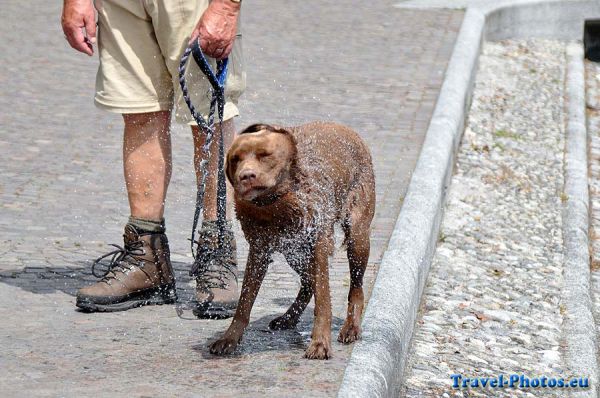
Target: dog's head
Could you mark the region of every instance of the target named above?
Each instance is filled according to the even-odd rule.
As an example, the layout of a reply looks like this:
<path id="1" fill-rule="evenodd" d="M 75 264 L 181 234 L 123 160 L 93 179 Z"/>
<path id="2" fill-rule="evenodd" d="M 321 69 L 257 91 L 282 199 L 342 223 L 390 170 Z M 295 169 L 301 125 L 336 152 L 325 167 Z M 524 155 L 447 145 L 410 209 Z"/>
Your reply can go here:
<path id="1" fill-rule="evenodd" d="M 254 124 L 242 131 L 232 144 L 227 154 L 227 176 L 234 189 L 236 198 L 256 203 L 269 202 L 287 192 L 291 187 L 296 166 L 297 149 L 295 139 L 290 131 L 280 127 L 263 124 Z"/>

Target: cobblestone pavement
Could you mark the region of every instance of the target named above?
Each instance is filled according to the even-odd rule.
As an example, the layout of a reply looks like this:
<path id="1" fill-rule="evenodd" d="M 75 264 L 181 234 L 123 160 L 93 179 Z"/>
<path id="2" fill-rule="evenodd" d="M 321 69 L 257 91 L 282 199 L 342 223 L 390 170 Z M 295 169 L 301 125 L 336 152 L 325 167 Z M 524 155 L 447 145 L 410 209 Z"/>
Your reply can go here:
<path id="1" fill-rule="evenodd" d="M 600 343 L 600 63 L 596 62 L 586 61 L 587 113 L 589 144 L 590 202 L 591 212 L 590 216 L 591 224 L 590 234 L 591 252 L 591 274 L 592 298 L 595 311 L 596 329 L 599 333 L 598 340 Z"/>
<path id="2" fill-rule="evenodd" d="M 335 395 L 351 348 L 334 343 L 334 358 L 324 363 L 301 358 L 310 334 L 312 308 L 308 309 L 297 331 L 273 334 L 267 331 L 267 321 L 284 310 L 293 298 L 299 285 L 295 274 L 279 260 L 270 270 L 254 309 L 251 324 L 241 348 L 232 358 L 216 359 L 207 354 L 206 345 L 225 329 L 229 321 L 206 321 L 179 318 L 172 306 L 140 308 L 123 313 L 87 314 L 75 311 L 73 294 L 79 286 L 95 281 L 89 270 L 90 261 L 106 251 L 106 243 L 119 242 L 128 211 L 122 179 L 120 117 L 98 111 L 91 105 L 97 60 L 75 53 L 66 46 L 59 26 L 60 2 L 25 2 L 10 0 L 3 2 L 0 27 L 3 67 L 0 72 L 2 116 L 0 202 L 0 317 L 6 320 L 0 328 L 0 395 L 5 396 L 244 396 L 312 396 Z M 365 137 L 374 154 L 377 182 L 378 205 L 372 235 L 372 254 L 366 280 L 370 286 L 395 221 L 428 124 L 463 12 L 400 10 L 393 7 L 394 1 L 375 0 L 366 7 L 361 1 L 333 1 L 271 2 L 259 0 L 246 4 L 243 19 L 249 87 L 241 103 L 243 116 L 237 126 L 259 121 L 295 124 L 316 119 L 332 119 L 352 126 Z M 188 241 L 195 192 L 191 161 L 191 136 L 179 127 L 174 132 L 174 173 L 168 197 L 166 217 L 180 293 L 185 298 L 192 288 L 185 275 L 190 261 Z M 347 262 L 339 250 L 333 258 L 331 271 L 335 334 L 341 325 L 348 285 Z M 239 245 L 242 260 L 247 250 L 243 243 Z"/>
<path id="3" fill-rule="evenodd" d="M 591 242 L 592 246 L 593 268 L 600 269 L 600 63 L 588 61 L 586 61 L 586 73 L 588 134 L 590 139 L 589 146 L 590 179 L 591 213 L 592 223 Z"/>
<path id="4" fill-rule="evenodd" d="M 422 301 L 405 376 L 404 394 L 408 397 L 511 397 L 564 396 L 564 391 L 473 388 L 453 391 L 450 375 L 461 374 L 467 377 L 494 377 L 500 374 L 524 374 L 530 377 L 569 377 L 568 370 L 564 368 L 561 349 L 561 328 L 564 312 L 561 297 L 563 282 L 562 224 L 563 181 L 565 49 L 564 42 L 532 40 L 486 43 L 481 57 L 468 124 L 461 144 L 436 252 Z"/>

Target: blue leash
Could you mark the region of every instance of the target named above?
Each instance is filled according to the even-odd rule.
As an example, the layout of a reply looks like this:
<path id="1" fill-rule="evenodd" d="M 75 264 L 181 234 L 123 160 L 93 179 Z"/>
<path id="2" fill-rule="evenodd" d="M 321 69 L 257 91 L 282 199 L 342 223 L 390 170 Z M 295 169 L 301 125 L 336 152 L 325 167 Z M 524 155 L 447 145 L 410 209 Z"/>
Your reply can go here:
<path id="1" fill-rule="evenodd" d="M 185 101 L 193 117 L 200 129 L 200 134 L 204 133 L 206 137 L 202 150 L 203 155 L 196 167 L 201 173 L 201 181 L 198 186 L 191 238 L 191 250 L 195 260 L 198 252 L 194 252 L 195 235 L 204 205 L 205 185 L 208 172 L 208 165 L 210 158 L 210 150 L 215 132 L 214 115 L 217 110 L 219 121 L 222 127 L 225 101 L 224 86 L 227 74 L 228 59 L 217 61 L 216 74 L 200 48 L 198 39 L 191 46 L 187 47 L 181 58 L 179 66 L 179 81 Z M 190 53 L 201 70 L 208 80 L 212 88 L 212 96 L 207 120 L 197 112 L 190 98 L 185 76 L 186 66 Z M 224 141 L 223 132 L 221 132 L 219 143 L 219 152 L 217 182 L 217 223 L 219 234 L 219 248 L 223 247 L 226 223 L 226 185 L 224 165 Z M 194 275 L 198 269 L 196 261 L 189 274 Z"/>

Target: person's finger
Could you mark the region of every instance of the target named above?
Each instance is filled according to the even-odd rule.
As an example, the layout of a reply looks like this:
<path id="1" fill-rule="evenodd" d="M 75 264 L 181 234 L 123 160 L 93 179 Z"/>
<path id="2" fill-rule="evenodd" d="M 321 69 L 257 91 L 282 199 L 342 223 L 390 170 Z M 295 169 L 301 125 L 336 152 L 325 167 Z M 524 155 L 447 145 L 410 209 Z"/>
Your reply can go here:
<path id="1" fill-rule="evenodd" d="M 76 50 L 91 56 L 93 53 L 89 46 L 85 43 L 85 38 L 81 29 L 82 28 L 72 25 L 68 25 L 64 27 L 64 32 L 67 40 L 73 49 L 74 48 Z"/>
<path id="2" fill-rule="evenodd" d="M 199 37 L 199 32 L 196 28 L 192 33 L 188 42 L 188 46 L 192 45 L 196 39 L 197 41 Z M 202 46 L 202 43 L 199 44 Z"/>
<path id="3" fill-rule="evenodd" d="M 231 53 L 233 48 L 233 42 L 231 42 L 225 49 L 221 55 L 219 59 L 224 59 L 228 57 Z"/>
<path id="4" fill-rule="evenodd" d="M 95 16 L 92 12 L 92 14 L 87 16 L 84 20 L 86 35 L 89 40 L 90 43 L 92 44 L 96 43 L 96 25 Z"/>
<path id="5" fill-rule="evenodd" d="M 219 57 L 222 53 L 225 46 L 223 44 L 220 40 L 212 40 L 208 42 L 207 47 L 206 54 L 211 57 L 215 58 Z"/>
<path id="6" fill-rule="evenodd" d="M 225 49 L 219 48 L 215 50 L 214 54 L 214 58 L 218 59 L 222 59 L 223 54 Z"/>
<path id="7" fill-rule="evenodd" d="M 210 56 L 209 51 L 209 42 L 205 39 L 201 37 L 198 38 L 200 45 L 200 47 L 203 53 Z"/>
<path id="8" fill-rule="evenodd" d="M 200 45 L 203 52 L 206 55 L 214 58 L 216 50 L 220 47 L 219 44 L 219 40 L 209 33 L 207 29 L 202 24 L 199 28 Z"/>
<path id="9" fill-rule="evenodd" d="M 210 40 L 206 40 L 206 49 L 203 49 L 204 53 L 210 57 L 214 57 L 214 54 L 217 49 L 217 44 Z"/>

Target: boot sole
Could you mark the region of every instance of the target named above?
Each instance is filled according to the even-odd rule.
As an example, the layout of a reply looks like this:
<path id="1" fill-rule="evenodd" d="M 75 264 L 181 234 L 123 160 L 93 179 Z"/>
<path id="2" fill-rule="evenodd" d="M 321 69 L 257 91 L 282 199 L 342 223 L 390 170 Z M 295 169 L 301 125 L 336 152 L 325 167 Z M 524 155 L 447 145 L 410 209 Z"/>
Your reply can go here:
<path id="1" fill-rule="evenodd" d="M 77 297 L 76 306 L 86 312 L 112 312 L 123 311 L 147 305 L 154 305 L 173 304 L 177 302 L 177 297 L 174 285 L 167 285 L 167 286 L 150 289 L 132 294 L 115 303 L 94 303 L 90 298 L 82 297 Z"/>
<path id="2" fill-rule="evenodd" d="M 194 308 L 193 306 L 192 312 L 195 316 L 201 319 L 226 319 L 231 317 L 235 314 L 237 302 L 233 303 L 230 305 L 215 305 L 210 303 L 202 304 L 196 302 Z"/>

